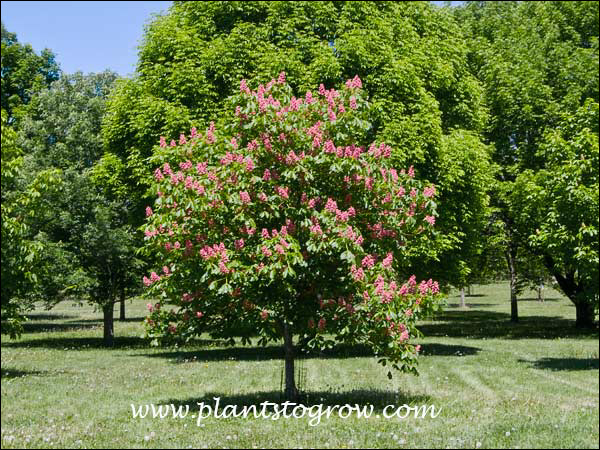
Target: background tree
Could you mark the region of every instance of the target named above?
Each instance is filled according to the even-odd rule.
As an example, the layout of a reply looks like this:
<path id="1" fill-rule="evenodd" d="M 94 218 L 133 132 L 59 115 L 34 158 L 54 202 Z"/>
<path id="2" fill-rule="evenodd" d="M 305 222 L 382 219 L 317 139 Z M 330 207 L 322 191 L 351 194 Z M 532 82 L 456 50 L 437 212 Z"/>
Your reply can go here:
<path id="1" fill-rule="evenodd" d="M 598 307 L 598 227 L 599 209 L 598 188 L 599 184 L 598 167 L 599 152 L 598 143 L 598 103 L 590 99 L 573 115 L 565 114 L 560 126 L 546 132 L 538 151 L 547 163 L 538 171 L 527 170 L 517 176 L 518 194 L 513 201 L 523 209 L 519 217 L 528 228 L 531 246 L 541 255 L 560 288 L 576 306 L 576 326 L 581 327 L 592 327 Z"/>
<path id="2" fill-rule="evenodd" d="M 60 73 L 59 67 L 55 60 L 55 56 L 50 50 L 44 49 L 38 56 L 29 44 L 19 44 L 15 33 L 7 32 L 3 23 L 1 23 L 1 106 L 7 115 L 7 124 L 12 125 L 18 115 L 20 107 L 29 103 L 33 93 L 59 79 Z"/>
<path id="3" fill-rule="evenodd" d="M 370 137 L 387 141 L 394 148 L 393 162 L 399 166 L 414 164 L 417 175 L 438 185 L 441 205 L 437 246 L 440 261 L 434 272 L 440 281 L 462 284 L 467 274 L 485 222 L 484 209 L 487 203 L 488 150 L 478 138 L 486 117 L 482 104 L 482 88 L 467 69 L 467 50 L 460 27 L 448 12 L 422 2 L 175 2 L 168 14 L 158 18 L 148 26 L 140 51 L 136 77 L 121 82 L 111 97 L 103 131 L 108 150 L 123 161 L 130 198 L 134 199 L 141 219 L 146 201 L 143 196 L 149 184 L 145 181 L 146 161 L 159 137 L 176 138 L 193 125 L 202 128 L 225 110 L 225 98 L 237 92 L 239 79 L 266 83 L 274 73 L 287 72 L 295 95 L 303 95 L 307 89 L 316 90 L 322 81 L 328 89 L 358 74 L 372 105 Z M 415 268 L 424 267 L 423 261 L 415 261 Z"/>
<path id="4" fill-rule="evenodd" d="M 485 88 L 485 98 L 490 111 L 490 121 L 485 136 L 494 149 L 493 156 L 499 167 L 492 197 L 497 216 L 503 225 L 502 236 L 511 282 L 511 319 L 518 320 L 517 298 L 519 282 L 519 270 L 518 263 L 521 253 L 535 252 L 542 257 L 550 273 L 562 273 L 564 267 L 559 259 L 545 257 L 546 251 L 531 239 L 531 230 L 540 227 L 533 216 L 527 220 L 523 215 L 523 184 L 517 181 L 519 175 L 528 171 L 537 172 L 553 165 L 548 153 L 540 150 L 547 134 L 561 127 L 564 114 L 574 115 L 587 99 L 598 100 L 598 4 L 593 2 L 470 2 L 456 10 L 456 15 L 468 31 L 471 50 L 469 57 L 473 73 L 481 80 Z M 578 325 L 585 322 L 577 320 Z M 564 294 L 571 296 L 568 290 Z"/>
<path id="5" fill-rule="evenodd" d="M 32 305 L 27 300 L 39 287 L 39 275 L 44 272 L 44 260 L 42 256 L 45 249 L 43 243 L 36 238 L 30 223 L 43 211 L 47 209 L 46 198 L 59 182 L 59 173 L 55 170 L 42 171 L 33 176 L 27 173 L 22 173 L 22 152 L 16 144 L 16 132 L 7 124 L 9 115 L 2 110 L 2 134 L 1 220 L 1 233 L 2 281 L 1 296 L 2 332 L 14 337 L 18 336 L 22 331 L 23 313 Z M 25 182 L 19 182 L 19 178 L 23 178 Z"/>
<path id="6" fill-rule="evenodd" d="M 106 98 L 117 77 L 114 72 L 84 75 L 80 73 L 64 76 L 49 87 L 38 92 L 24 109 L 19 125 L 20 144 L 29 150 L 25 164 L 31 174 L 53 166 L 62 170 L 62 189 L 52 198 L 51 207 L 32 225 L 62 257 L 55 257 L 55 266 L 47 272 L 42 295 L 51 305 L 67 297 L 57 294 L 57 287 L 66 282 L 62 279 L 66 273 L 73 279 L 70 284 L 75 287 L 65 292 L 70 298 L 87 299 L 102 309 L 104 316 L 104 337 L 106 345 L 113 345 L 113 310 L 116 299 L 124 303 L 124 297 L 140 289 L 140 262 L 135 256 L 136 243 L 140 242 L 129 222 L 130 204 L 117 185 L 112 183 L 113 169 L 110 154 L 105 155 L 100 128 L 106 105 Z M 70 268 L 58 270 L 57 263 L 64 260 L 70 262 Z"/>

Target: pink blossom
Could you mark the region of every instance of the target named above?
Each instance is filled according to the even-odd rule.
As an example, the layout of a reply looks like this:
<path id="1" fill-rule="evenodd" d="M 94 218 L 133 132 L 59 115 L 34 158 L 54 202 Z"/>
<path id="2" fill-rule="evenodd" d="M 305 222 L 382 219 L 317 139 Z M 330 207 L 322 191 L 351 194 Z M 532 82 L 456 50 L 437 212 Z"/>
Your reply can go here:
<path id="1" fill-rule="evenodd" d="M 350 99 L 350 103 L 349 101 L 350 107 L 351 109 L 355 110 L 357 109 L 357 105 L 356 100 L 354 96 L 353 95 Z"/>
<path id="2" fill-rule="evenodd" d="M 153 215 L 153 213 L 152 209 L 148 206 L 147 208 L 146 206 L 146 217 L 149 217 Z"/>
<path id="3" fill-rule="evenodd" d="M 425 221 L 426 221 L 431 225 L 433 226 L 435 223 L 435 216 L 434 216 L 429 215 L 425 216 Z"/>
<path id="4" fill-rule="evenodd" d="M 371 255 L 368 255 L 364 257 L 361 263 L 362 267 L 368 268 L 372 268 L 373 267 L 375 262 L 375 258 Z"/>
<path id="5" fill-rule="evenodd" d="M 238 251 L 239 250 L 245 247 L 245 242 L 243 238 L 239 238 L 241 239 L 235 240 L 235 247 Z"/>
<path id="6" fill-rule="evenodd" d="M 329 198 L 328 199 L 325 208 L 328 211 L 335 213 L 337 210 L 337 204 L 333 199 Z"/>
<path id="7" fill-rule="evenodd" d="M 285 84 L 286 80 L 286 75 L 284 71 L 281 71 L 278 78 L 278 83 L 281 84 Z"/>
<path id="8" fill-rule="evenodd" d="M 266 320 L 267 319 L 269 315 L 268 311 L 267 311 L 263 309 L 260 314 L 262 320 Z"/>
<path id="9" fill-rule="evenodd" d="M 433 186 L 426 187 L 423 192 L 424 197 L 429 198 L 433 197 L 435 195 L 436 191 L 436 190 L 435 186 L 431 185 Z"/>
<path id="10" fill-rule="evenodd" d="M 163 272 L 165 275 L 169 275 L 170 273 L 170 271 L 168 267 L 167 266 L 163 266 Z"/>
<path id="11" fill-rule="evenodd" d="M 152 281 L 146 276 L 143 277 L 143 282 L 145 286 L 150 286 L 152 283 Z"/>
<path id="12" fill-rule="evenodd" d="M 167 146 L 165 137 L 164 136 L 160 136 L 160 148 L 161 146 L 163 148 Z"/>
<path id="13" fill-rule="evenodd" d="M 326 325 L 326 320 L 325 318 L 321 318 L 318 323 L 318 330 L 322 332 L 325 329 Z"/>
<path id="14" fill-rule="evenodd" d="M 199 319 L 203 317 L 204 316 L 203 312 L 199 311 L 196 312 L 196 317 Z"/>
<path id="15" fill-rule="evenodd" d="M 239 193 L 240 199 L 242 203 L 246 204 L 251 202 L 251 200 L 250 196 L 247 191 L 242 191 L 240 192 Z"/>
<path id="16" fill-rule="evenodd" d="M 247 81 L 244 79 L 242 79 L 240 83 L 240 92 L 248 94 L 250 94 L 250 90 L 247 85 Z"/>
<path id="17" fill-rule="evenodd" d="M 388 268 L 391 267 L 393 259 L 393 256 L 391 252 L 389 253 L 388 253 L 386 257 L 382 262 L 382 264 L 384 268 Z"/>
<path id="18" fill-rule="evenodd" d="M 289 199 L 289 187 L 285 187 L 277 186 L 275 189 L 276 193 L 285 199 Z"/>
<path id="19" fill-rule="evenodd" d="M 265 181 L 269 181 L 271 178 L 271 173 L 269 169 L 265 169 L 264 173 L 263 174 L 263 180 Z"/>

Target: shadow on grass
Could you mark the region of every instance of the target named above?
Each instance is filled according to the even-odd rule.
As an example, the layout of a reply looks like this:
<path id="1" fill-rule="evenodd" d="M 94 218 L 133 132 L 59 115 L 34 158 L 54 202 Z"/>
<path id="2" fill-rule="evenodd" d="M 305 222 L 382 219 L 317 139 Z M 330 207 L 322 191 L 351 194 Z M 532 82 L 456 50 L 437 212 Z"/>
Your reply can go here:
<path id="1" fill-rule="evenodd" d="M 74 315 L 62 314 L 57 314 L 45 313 L 39 314 L 34 314 L 25 315 L 29 321 L 40 321 L 59 320 L 72 319 L 76 319 L 79 317 Z"/>
<path id="2" fill-rule="evenodd" d="M 308 391 L 301 394 L 300 402 L 306 406 L 322 404 L 326 407 L 337 405 L 341 406 L 347 404 L 351 406 L 358 405 L 361 409 L 365 406 L 373 405 L 373 411 L 381 411 L 388 405 L 396 405 L 396 408 L 388 408 L 388 412 L 392 413 L 401 405 L 407 404 L 412 405 L 419 405 L 426 404 L 431 401 L 431 397 L 424 395 L 408 395 L 400 392 L 370 389 L 359 389 L 345 392 Z M 214 398 L 219 398 L 219 405 L 217 413 L 221 413 L 226 405 L 234 405 L 239 408 L 255 405 L 258 415 L 262 410 L 262 402 L 281 403 L 285 401 L 282 391 L 266 391 L 244 394 L 231 394 L 212 392 L 206 393 L 203 397 L 183 399 L 170 399 L 159 403 L 163 405 L 174 405 L 175 408 L 188 406 L 191 411 L 198 411 L 198 403 L 203 403 L 211 407 L 214 418 L 216 402 Z M 254 418 L 254 413 L 250 411 L 247 418 Z M 290 406 L 288 410 L 288 415 L 294 407 Z M 337 416 L 335 409 L 331 416 Z M 272 408 L 266 408 L 267 411 L 272 411 Z M 309 419 L 308 412 L 305 417 Z M 202 414 L 207 413 L 207 408 Z M 326 415 L 322 418 L 326 420 Z"/>
<path id="3" fill-rule="evenodd" d="M 57 323 L 49 322 L 27 322 L 23 323 L 23 329 L 25 333 L 59 332 L 74 331 L 85 329 L 90 329 L 102 326 L 102 322 L 92 323 L 81 321 L 75 321 L 71 322 L 61 322 Z"/>
<path id="4" fill-rule="evenodd" d="M 64 337 L 22 340 L 18 340 L 7 342 L 2 341 L 2 347 L 15 348 L 38 348 L 61 349 L 77 350 L 94 349 L 115 349 L 138 348 L 149 347 L 149 341 L 138 337 L 126 336 L 128 337 L 114 337 L 114 347 L 105 347 L 102 338 L 88 337 L 71 337 L 73 338 Z"/>
<path id="5" fill-rule="evenodd" d="M 284 352 L 281 345 L 271 345 L 264 347 L 237 347 L 205 348 L 190 350 L 183 350 L 160 352 L 135 355 L 156 358 L 163 358 L 168 359 L 175 363 L 204 362 L 229 360 L 238 361 L 253 361 L 280 360 L 284 358 Z M 298 351 L 297 359 L 332 359 L 366 357 L 374 357 L 373 353 L 367 345 L 355 345 L 339 344 L 333 348 L 319 352 L 314 351 L 310 352 Z M 457 345 L 434 344 L 423 344 L 421 354 L 425 356 L 460 356 L 473 355 L 479 352 L 480 348 Z"/>
<path id="6" fill-rule="evenodd" d="M 465 305 L 468 308 L 474 308 L 487 307 L 496 306 L 499 304 L 495 303 L 470 303 L 466 302 Z M 460 303 L 448 303 L 447 306 L 451 308 L 459 308 L 461 307 Z"/>
<path id="7" fill-rule="evenodd" d="M 537 302 L 541 304 L 545 303 L 546 302 L 557 302 L 561 300 L 560 298 L 553 298 L 555 297 L 550 298 L 546 298 L 542 301 L 540 300 L 536 297 L 532 297 L 528 298 L 519 298 L 518 301 L 521 302 Z"/>
<path id="8" fill-rule="evenodd" d="M 109 350 L 114 349 L 148 349 L 153 348 L 150 344 L 150 340 L 135 336 L 115 336 L 113 347 L 105 347 L 101 337 L 62 337 L 38 339 L 2 341 L 2 347 L 13 348 L 37 348 L 60 349 L 76 350 L 99 349 L 105 349 Z M 202 346 L 213 346 L 224 345 L 222 341 L 209 339 L 200 339 L 193 341 L 193 345 Z M 146 357 L 152 355 L 142 355 Z M 167 349 L 170 347 L 162 347 Z"/>
<path id="9" fill-rule="evenodd" d="M 481 348 L 459 345 L 441 344 L 435 343 L 430 344 L 422 344 L 420 354 L 422 356 L 463 356 L 474 355 L 480 352 Z"/>
<path id="10" fill-rule="evenodd" d="M 10 379 L 28 376 L 35 375 L 43 375 L 48 372 L 42 371 L 26 371 L 7 368 L 1 368 L 1 379 Z"/>
<path id="11" fill-rule="evenodd" d="M 568 371 L 583 370 L 599 370 L 599 362 L 598 358 L 555 358 L 545 357 L 534 362 L 522 360 L 519 362 L 526 362 L 532 364 L 533 367 L 537 369 L 543 369 L 556 371 L 560 371 L 564 370 Z"/>
<path id="12" fill-rule="evenodd" d="M 435 322 L 429 322 L 418 325 L 419 330 L 427 337 L 466 337 L 479 339 L 492 338 L 526 339 L 531 338 L 545 338 L 549 339 L 570 337 L 585 338 L 598 338 L 598 327 L 591 329 L 575 329 L 575 321 L 561 317 L 541 316 L 524 316 L 520 318 L 518 323 L 510 323 L 510 314 L 498 312 L 478 310 L 447 310 L 434 318 Z"/>

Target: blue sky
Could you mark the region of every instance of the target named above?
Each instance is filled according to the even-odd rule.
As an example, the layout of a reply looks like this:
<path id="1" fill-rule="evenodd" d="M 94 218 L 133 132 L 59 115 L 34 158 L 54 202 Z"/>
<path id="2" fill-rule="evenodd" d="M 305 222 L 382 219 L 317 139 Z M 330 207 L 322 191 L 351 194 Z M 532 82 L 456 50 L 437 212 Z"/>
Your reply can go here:
<path id="1" fill-rule="evenodd" d="M 151 19 L 153 13 L 166 12 L 172 2 L 166 1 L 1 1 L 1 19 L 8 31 L 16 33 L 20 43 L 30 43 L 37 53 L 44 48 L 50 48 L 57 56 L 57 61 L 64 72 L 71 73 L 80 70 L 84 72 L 97 72 L 110 69 L 124 76 L 134 72 L 137 59 L 137 47 L 143 36 L 144 25 Z"/>
<path id="2" fill-rule="evenodd" d="M 38 52 L 45 48 L 51 49 L 57 56 L 57 61 L 65 73 L 72 73 L 76 71 L 97 72 L 110 69 L 125 77 L 134 72 L 137 59 L 137 48 L 143 36 L 144 25 L 153 18 L 153 13 L 167 12 L 172 1 L 1 1 L 1 18 L 7 30 L 16 33 L 20 43 L 29 43 Z M 444 2 L 438 1 L 433 3 L 440 5 Z M 453 6 L 463 2 L 452 2 Z"/>

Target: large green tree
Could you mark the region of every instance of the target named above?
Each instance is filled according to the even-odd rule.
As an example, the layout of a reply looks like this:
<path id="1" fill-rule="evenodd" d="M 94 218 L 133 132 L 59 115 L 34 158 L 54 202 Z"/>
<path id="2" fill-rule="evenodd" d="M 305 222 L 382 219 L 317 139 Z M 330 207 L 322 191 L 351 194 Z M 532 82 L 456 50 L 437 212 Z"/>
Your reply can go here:
<path id="1" fill-rule="evenodd" d="M 31 226 L 43 212 L 49 209 L 47 200 L 60 181 L 59 171 L 52 169 L 41 171 L 34 175 L 23 172 L 23 153 L 16 143 L 16 132 L 7 124 L 8 114 L 2 109 L 1 175 L 1 269 L 2 273 L 1 296 L 2 332 L 14 337 L 20 334 L 22 330 L 23 314 L 31 304 L 28 300 L 32 292 L 40 287 L 40 276 L 45 270 L 43 254 L 45 248 L 42 242 L 37 238 Z"/>
<path id="2" fill-rule="evenodd" d="M 126 294 L 140 288 L 140 262 L 134 255 L 138 244 L 135 231 L 129 224 L 130 204 L 113 177 L 120 172 L 118 165 L 114 165 L 110 155 L 104 155 L 104 147 L 100 129 L 106 106 L 106 98 L 117 77 L 115 73 L 107 71 L 102 73 L 65 75 L 49 87 L 38 92 L 24 109 L 18 125 L 20 146 L 29 150 L 24 163 L 30 174 L 52 168 L 60 168 L 62 175 L 62 188 L 50 199 L 50 207 L 31 224 L 52 250 L 53 260 L 48 260 L 48 269 L 43 274 L 43 288 L 36 293 L 49 304 L 56 303 L 68 295 L 88 300 L 104 311 L 104 336 L 106 344 L 111 345 L 113 340 L 113 308 L 118 299 L 123 305 Z M 65 290 L 65 273 L 69 276 L 71 289 Z M 58 267 L 62 261 L 70 261 L 70 268 Z"/>
<path id="3" fill-rule="evenodd" d="M 598 2 L 469 2 L 455 11 L 469 36 L 471 70 L 484 84 L 486 101 L 490 112 L 490 121 L 485 134 L 488 141 L 493 147 L 493 158 L 498 167 L 492 198 L 496 217 L 501 224 L 501 236 L 511 280 L 512 321 L 518 321 L 517 293 L 519 284 L 519 261 L 524 253 L 533 252 L 543 259 L 549 272 L 553 274 L 566 295 L 578 305 L 581 291 L 595 290 L 585 267 L 598 259 L 598 245 L 586 247 L 586 265 L 574 265 L 569 246 L 555 246 L 550 239 L 535 236 L 538 230 L 547 230 L 542 236 L 564 234 L 565 242 L 574 242 L 579 232 L 573 226 L 562 228 L 561 219 L 551 220 L 550 216 L 563 207 L 570 208 L 573 220 L 594 227 L 574 197 L 562 197 L 563 204 L 560 208 L 550 193 L 559 187 L 562 168 L 572 167 L 573 158 L 583 157 L 587 162 L 595 159 L 589 154 L 598 150 L 579 148 L 566 144 L 559 146 L 549 143 L 569 121 L 589 99 L 597 102 L 599 89 L 598 76 Z M 527 201 L 535 201 L 524 191 L 525 182 L 519 177 L 526 172 L 528 176 L 539 173 L 536 178 L 544 187 L 546 212 L 541 215 L 525 215 Z M 577 326 L 593 323 L 593 308 L 577 307 Z M 577 277 L 578 283 L 565 283 L 560 280 Z M 597 281 L 595 298 L 597 303 Z M 536 197 L 536 203 L 543 197 Z"/>
<path id="4" fill-rule="evenodd" d="M 7 123 L 12 125 L 18 115 L 21 106 L 29 103 L 33 93 L 59 79 L 60 73 L 59 67 L 55 60 L 55 55 L 48 49 L 42 50 L 39 55 L 34 51 L 30 44 L 23 44 L 18 41 L 15 33 L 7 31 L 2 21 L 1 31 L 1 106 L 7 115 Z"/>
<path id="5" fill-rule="evenodd" d="M 146 161 L 160 136 L 176 139 L 192 126 L 205 127 L 208 121 L 220 117 L 225 109 L 225 99 L 239 90 L 239 79 L 245 78 L 251 83 L 267 83 L 275 73 L 286 71 L 295 95 L 299 96 L 308 90 L 317 91 L 321 82 L 329 89 L 358 74 L 372 106 L 371 127 L 367 130 L 369 138 L 387 141 L 394 149 L 393 160 L 398 167 L 413 163 L 418 176 L 436 184 L 441 204 L 438 239 L 427 259 L 438 258 L 440 264 L 414 264 L 418 269 L 443 281 L 462 284 L 470 269 L 470 258 L 477 250 L 487 203 L 488 151 L 479 138 L 486 116 L 482 104 L 482 88 L 467 68 L 467 48 L 460 28 L 448 12 L 422 2 L 175 2 L 169 12 L 149 24 L 140 49 L 136 77 L 120 82 L 110 102 L 103 129 L 107 150 L 123 161 L 125 180 L 141 221 L 147 200 L 143 197 L 148 187 Z"/>

